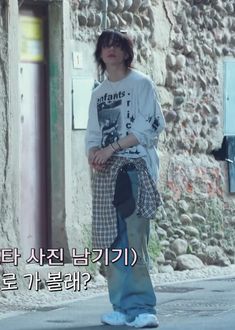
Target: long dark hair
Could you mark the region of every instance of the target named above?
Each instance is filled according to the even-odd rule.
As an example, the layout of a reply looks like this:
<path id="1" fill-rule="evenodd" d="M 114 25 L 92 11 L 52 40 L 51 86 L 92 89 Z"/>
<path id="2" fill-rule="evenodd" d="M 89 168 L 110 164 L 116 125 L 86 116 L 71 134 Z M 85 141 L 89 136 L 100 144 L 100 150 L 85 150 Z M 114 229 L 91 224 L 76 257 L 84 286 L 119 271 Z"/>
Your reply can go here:
<path id="1" fill-rule="evenodd" d="M 118 46 L 124 51 L 125 51 L 128 56 L 124 63 L 125 63 L 126 68 L 130 67 L 134 57 L 133 44 L 133 43 L 129 36 L 125 33 L 120 32 L 115 30 L 107 29 L 102 32 L 97 41 L 95 53 L 94 53 L 97 64 L 101 69 L 101 72 L 104 73 L 106 69 L 106 65 L 105 64 L 101 58 L 101 55 L 102 47 L 113 46 Z"/>

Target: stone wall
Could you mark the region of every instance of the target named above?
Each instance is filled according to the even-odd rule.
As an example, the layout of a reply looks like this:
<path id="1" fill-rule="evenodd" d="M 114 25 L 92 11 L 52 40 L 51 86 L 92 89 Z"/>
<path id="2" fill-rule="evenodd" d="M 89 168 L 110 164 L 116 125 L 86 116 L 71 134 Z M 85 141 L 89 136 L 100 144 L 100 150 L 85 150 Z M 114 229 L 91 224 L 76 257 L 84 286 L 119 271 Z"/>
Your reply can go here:
<path id="1" fill-rule="evenodd" d="M 135 42 L 135 55 L 136 60 L 134 66 L 143 71 L 147 70 L 158 83 L 163 86 L 166 76 L 165 59 L 169 42 L 170 32 L 171 26 L 168 19 L 165 14 L 165 10 L 161 2 L 158 6 L 153 8 L 147 2 L 141 6 L 141 2 L 123 1 L 109 1 L 108 14 L 108 27 L 115 27 L 117 23 L 120 28 L 129 30 L 131 35 Z M 72 222 L 69 229 L 69 239 L 71 246 L 79 246 L 81 249 L 91 244 L 90 240 L 91 200 L 91 194 L 87 169 L 87 160 L 84 153 L 84 135 L 85 131 L 73 131 L 72 136 L 72 177 L 73 179 Z M 73 76 L 91 75 L 95 78 L 97 77 L 96 66 L 93 55 L 97 38 L 102 30 L 102 1 L 75 1 L 71 1 L 72 46 L 72 50 L 83 52 L 84 68 L 77 71 L 73 70 Z M 154 30 L 154 15 L 161 23 L 161 31 Z M 75 229 L 79 233 L 83 232 L 83 235 L 79 235 L 79 239 L 73 235 Z M 158 52 L 154 51 L 158 48 Z M 80 147 L 78 152 L 78 145 Z"/>
<path id="2" fill-rule="evenodd" d="M 172 7 L 174 20 L 169 50 L 166 59 L 167 75 L 164 87 L 173 95 L 173 104 L 165 113 L 167 125 L 164 147 L 174 155 L 168 161 L 164 179 L 164 197 L 166 205 L 166 216 L 162 216 L 158 229 L 166 229 L 166 241 L 163 250 L 166 263 L 176 268 L 183 269 L 182 263 L 178 255 L 184 253 L 177 250 L 176 245 L 180 243 L 179 239 L 184 241 L 185 252 L 198 256 L 206 264 L 228 265 L 230 262 L 234 263 L 235 237 L 234 215 L 235 203 L 234 195 L 228 195 L 227 170 L 226 165 L 217 161 L 211 156 L 211 151 L 221 146 L 223 135 L 223 119 L 224 115 L 223 104 L 223 56 L 235 56 L 235 41 L 234 37 L 235 9 L 233 1 L 216 1 L 174 1 Z"/>
<path id="3" fill-rule="evenodd" d="M 161 244 L 155 244 L 156 237 L 153 233 L 151 254 L 154 259 L 159 254 L 157 259 L 162 271 L 188 268 L 201 267 L 202 263 L 226 265 L 234 261 L 235 239 L 235 197 L 228 194 L 227 169 L 225 163 L 216 161 L 210 152 L 221 145 L 223 134 L 223 56 L 235 56 L 235 10 L 234 1 L 208 0 L 144 0 L 109 0 L 107 27 L 126 29 L 134 40 L 136 58 L 135 67 L 149 74 L 157 84 L 167 124 L 166 132 L 161 136 L 159 147 L 161 162 L 161 179 L 159 184 L 165 203 L 164 210 L 159 210 L 158 220 L 154 225 Z M 73 0 L 71 13 L 72 35 L 74 42 L 85 42 L 94 47 L 94 42 L 101 30 L 102 16 L 102 1 Z"/>

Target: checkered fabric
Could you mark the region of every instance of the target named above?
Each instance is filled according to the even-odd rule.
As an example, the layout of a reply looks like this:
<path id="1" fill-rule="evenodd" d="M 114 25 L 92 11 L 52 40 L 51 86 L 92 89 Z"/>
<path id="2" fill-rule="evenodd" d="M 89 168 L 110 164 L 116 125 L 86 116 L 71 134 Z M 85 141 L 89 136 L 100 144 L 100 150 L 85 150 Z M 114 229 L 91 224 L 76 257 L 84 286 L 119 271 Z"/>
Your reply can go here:
<path id="1" fill-rule="evenodd" d="M 113 204 L 114 195 L 117 175 L 119 170 L 126 164 L 134 164 L 138 174 L 138 187 L 137 210 L 137 214 L 147 219 L 155 219 L 157 208 L 163 203 L 155 183 L 149 174 L 144 160 L 141 158 L 130 159 L 123 157 L 115 157 L 110 158 L 107 162 L 104 170 L 95 172 L 92 178 L 92 238 L 93 248 L 109 248 L 117 236 L 117 218 L 116 209 Z"/>

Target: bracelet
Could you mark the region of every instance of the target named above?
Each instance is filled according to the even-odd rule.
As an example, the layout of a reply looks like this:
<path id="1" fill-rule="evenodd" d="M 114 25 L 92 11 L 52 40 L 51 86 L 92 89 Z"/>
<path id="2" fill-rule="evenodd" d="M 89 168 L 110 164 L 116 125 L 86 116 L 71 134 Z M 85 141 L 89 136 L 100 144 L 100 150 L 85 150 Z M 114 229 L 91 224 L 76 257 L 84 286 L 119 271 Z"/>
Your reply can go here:
<path id="1" fill-rule="evenodd" d="M 119 151 L 122 151 L 123 149 L 117 140 L 116 142 L 119 147 Z"/>
<path id="2" fill-rule="evenodd" d="M 114 147 L 112 143 L 110 145 L 114 151 L 115 153 L 117 151 Z"/>

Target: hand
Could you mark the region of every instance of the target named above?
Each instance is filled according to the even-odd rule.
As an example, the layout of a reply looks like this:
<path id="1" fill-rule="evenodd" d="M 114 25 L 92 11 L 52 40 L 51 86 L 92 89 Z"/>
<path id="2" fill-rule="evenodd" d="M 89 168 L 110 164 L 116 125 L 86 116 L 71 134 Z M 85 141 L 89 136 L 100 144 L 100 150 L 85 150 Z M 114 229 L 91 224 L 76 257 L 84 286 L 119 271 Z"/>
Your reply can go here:
<path id="1" fill-rule="evenodd" d="M 93 164 L 91 165 L 94 170 L 99 171 L 103 171 L 105 169 L 106 165 L 105 164 L 101 165 L 95 164 Z"/>
<path id="2" fill-rule="evenodd" d="M 94 162 L 95 154 L 99 149 L 100 151 L 100 148 L 98 147 L 94 147 L 89 150 L 88 158 L 88 162 L 91 167 L 97 171 L 102 171 L 105 167 L 105 165 L 103 164 L 101 165 L 97 164 Z"/>
<path id="3" fill-rule="evenodd" d="M 98 171 L 100 171 L 104 169 L 104 165 L 99 165 L 94 163 L 95 152 L 100 149 L 98 148 L 100 147 L 94 147 L 89 150 L 88 158 L 88 162 L 90 166 L 94 169 Z"/>
<path id="4" fill-rule="evenodd" d="M 90 149 L 88 155 L 88 162 L 90 166 L 93 166 L 94 164 L 93 165 L 95 154 L 96 151 L 99 150 L 99 147 L 94 147 Z"/>
<path id="5" fill-rule="evenodd" d="M 97 150 L 94 155 L 93 162 L 96 165 L 101 165 L 105 164 L 107 160 L 111 157 L 114 152 L 114 151 L 110 144 L 109 146 L 106 147 L 102 149 Z"/>

